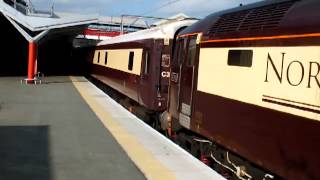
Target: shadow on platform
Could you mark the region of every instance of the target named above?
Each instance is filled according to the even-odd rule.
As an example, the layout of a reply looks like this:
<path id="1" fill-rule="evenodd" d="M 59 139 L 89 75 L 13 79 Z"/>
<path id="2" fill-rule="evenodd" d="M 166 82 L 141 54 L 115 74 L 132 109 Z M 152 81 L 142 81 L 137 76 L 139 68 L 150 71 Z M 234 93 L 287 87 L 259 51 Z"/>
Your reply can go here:
<path id="1" fill-rule="evenodd" d="M 0 126 L 0 179 L 17 180 L 29 179 L 32 180 L 51 180 L 51 175 L 49 149 L 49 126 Z"/>

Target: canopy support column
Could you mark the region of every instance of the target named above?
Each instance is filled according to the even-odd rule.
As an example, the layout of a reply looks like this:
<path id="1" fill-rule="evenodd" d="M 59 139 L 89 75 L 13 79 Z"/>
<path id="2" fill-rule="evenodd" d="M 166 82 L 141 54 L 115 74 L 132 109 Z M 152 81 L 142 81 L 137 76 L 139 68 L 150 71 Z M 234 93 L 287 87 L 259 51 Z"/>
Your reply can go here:
<path id="1" fill-rule="evenodd" d="M 30 43 L 29 41 L 29 48 L 28 65 L 28 76 L 26 81 L 29 83 L 34 83 L 35 71 L 37 67 L 36 66 L 37 50 L 37 45 L 35 41 L 31 41 Z"/>

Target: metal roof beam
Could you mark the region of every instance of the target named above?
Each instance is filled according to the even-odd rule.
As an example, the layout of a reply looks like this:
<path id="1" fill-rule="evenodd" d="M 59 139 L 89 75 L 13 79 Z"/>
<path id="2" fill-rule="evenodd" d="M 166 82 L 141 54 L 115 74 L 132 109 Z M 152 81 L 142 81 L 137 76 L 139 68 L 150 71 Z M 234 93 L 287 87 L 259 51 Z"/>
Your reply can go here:
<path id="1" fill-rule="evenodd" d="M 47 34 L 51 30 L 49 29 L 45 30 L 40 33 L 34 37 L 31 36 L 22 28 L 13 20 L 8 16 L 6 15 L 4 15 L 9 21 L 23 36 L 28 42 L 37 42 Z"/>
<path id="2" fill-rule="evenodd" d="M 39 34 L 32 39 L 37 42 L 43 37 L 47 34 L 49 34 L 47 33 L 51 30 L 49 29 L 47 30 L 42 31 L 40 34 Z"/>
<path id="3" fill-rule="evenodd" d="M 32 42 L 33 40 L 32 36 L 31 36 L 22 28 L 13 20 L 8 16 L 5 14 L 4 15 L 13 26 L 19 31 L 28 42 Z"/>

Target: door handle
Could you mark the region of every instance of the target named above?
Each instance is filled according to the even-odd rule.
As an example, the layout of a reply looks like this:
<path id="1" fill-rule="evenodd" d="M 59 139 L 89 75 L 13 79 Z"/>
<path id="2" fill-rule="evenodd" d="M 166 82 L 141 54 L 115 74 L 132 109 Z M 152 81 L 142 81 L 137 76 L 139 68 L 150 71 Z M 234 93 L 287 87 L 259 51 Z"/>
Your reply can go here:
<path id="1" fill-rule="evenodd" d="M 194 83 L 194 78 L 195 66 L 193 66 L 192 69 L 192 80 L 191 91 L 190 102 L 190 106 L 192 106 L 193 97 Z"/>

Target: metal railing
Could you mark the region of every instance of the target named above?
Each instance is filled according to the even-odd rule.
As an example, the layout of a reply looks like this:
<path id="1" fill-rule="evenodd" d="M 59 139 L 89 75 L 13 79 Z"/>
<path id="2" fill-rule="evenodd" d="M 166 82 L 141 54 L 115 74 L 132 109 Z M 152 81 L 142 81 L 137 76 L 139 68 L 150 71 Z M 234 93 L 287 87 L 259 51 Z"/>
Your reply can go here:
<path id="1" fill-rule="evenodd" d="M 54 4 L 52 3 L 49 10 L 37 10 L 31 1 L 32 0 L 4 0 L 4 2 L 5 2 L 14 8 L 18 11 L 26 15 L 30 16 L 47 17 L 54 17 Z"/>

